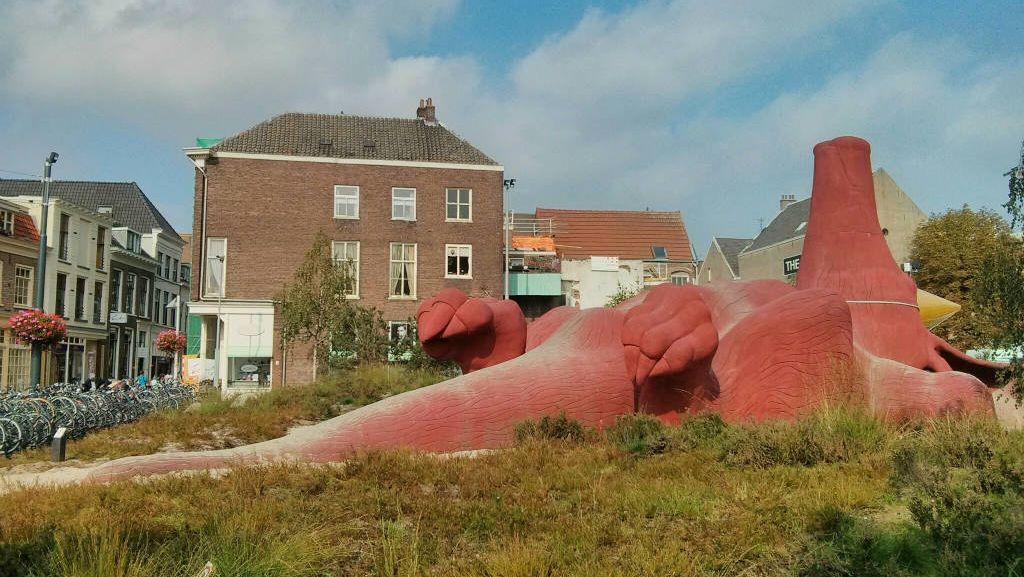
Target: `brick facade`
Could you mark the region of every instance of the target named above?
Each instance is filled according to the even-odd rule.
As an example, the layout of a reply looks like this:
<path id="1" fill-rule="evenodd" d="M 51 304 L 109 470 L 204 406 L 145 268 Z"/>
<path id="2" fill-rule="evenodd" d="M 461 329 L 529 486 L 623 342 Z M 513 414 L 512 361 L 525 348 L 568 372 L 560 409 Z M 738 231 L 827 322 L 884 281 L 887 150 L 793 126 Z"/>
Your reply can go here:
<path id="1" fill-rule="evenodd" d="M 455 287 L 474 295 L 499 297 L 503 294 L 502 179 L 501 171 L 449 168 L 429 168 L 223 157 L 214 156 L 207 161 L 206 238 L 227 238 L 225 301 L 270 300 L 289 281 L 320 230 L 334 241 L 360 241 L 359 284 L 359 305 L 380 308 L 386 320 L 404 320 L 413 316 L 420 302 L 445 287 Z M 390 242 L 417 243 L 416 300 L 388 299 Z M 445 279 L 445 244 L 472 244 L 472 279 Z M 472 188 L 472 222 L 445 222 L 446 188 Z M 360 186 L 358 220 L 334 219 L 334 185 Z M 416 222 L 391 220 L 392 187 L 416 188 Z M 306 353 L 296 350 L 288 359 L 288 382 L 307 382 L 312 373 Z M 192 298 L 199 301 L 202 288 L 203 242 L 198 237 L 192 247 L 195 266 Z M 194 231 L 203 231 L 203 178 L 197 170 Z M 280 339 L 275 338 L 275 361 L 280 360 Z M 279 382 L 279 365 L 274 363 L 274 382 Z"/>

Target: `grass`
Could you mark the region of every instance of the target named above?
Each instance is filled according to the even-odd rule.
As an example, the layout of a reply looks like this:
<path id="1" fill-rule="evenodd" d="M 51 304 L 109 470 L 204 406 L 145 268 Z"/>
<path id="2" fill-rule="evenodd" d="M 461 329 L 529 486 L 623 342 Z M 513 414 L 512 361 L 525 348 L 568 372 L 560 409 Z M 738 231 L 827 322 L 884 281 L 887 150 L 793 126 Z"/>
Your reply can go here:
<path id="1" fill-rule="evenodd" d="M 214 392 L 206 395 L 187 411 L 164 411 L 149 415 L 135 422 L 91 433 L 81 439 L 68 441 L 67 458 L 90 461 L 153 453 L 164 450 L 203 450 L 227 448 L 280 437 L 293 425 L 320 421 L 391 395 L 438 382 L 446 377 L 431 370 L 408 370 L 393 365 L 370 365 L 356 368 L 308 386 L 278 389 L 252 399 L 240 406 Z M 0 467 L 46 462 L 50 459 L 48 446 L 18 453 L 7 459 L 0 459 Z"/>
<path id="2" fill-rule="evenodd" d="M 829 410 L 792 424 L 726 425 L 714 415 L 696 415 L 671 428 L 643 416 L 624 417 L 605 433 L 588 430 L 562 416 L 520 427 L 525 432 L 513 448 L 469 459 L 445 459 L 399 451 L 374 452 L 331 466 L 276 465 L 233 469 L 218 479 L 205 475 L 177 476 L 100 486 L 25 490 L 0 497 L 0 575 L 192 575 L 210 560 L 220 575 L 295 576 L 356 575 L 418 576 L 433 575 L 507 576 L 574 575 L 1020 575 L 1023 561 L 1019 474 L 1024 473 L 1024 432 L 1003 432 L 988 422 L 954 418 L 888 427 L 862 415 Z"/>

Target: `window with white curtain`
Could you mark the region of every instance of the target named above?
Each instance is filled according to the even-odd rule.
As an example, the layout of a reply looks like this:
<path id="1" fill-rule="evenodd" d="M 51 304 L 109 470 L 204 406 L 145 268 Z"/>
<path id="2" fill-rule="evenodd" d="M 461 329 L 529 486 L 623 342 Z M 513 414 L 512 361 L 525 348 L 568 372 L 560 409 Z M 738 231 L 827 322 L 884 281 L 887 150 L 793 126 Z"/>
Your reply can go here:
<path id="1" fill-rule="evenodd" d="M 207 249 L 205 266 L 206 270 L 204 292 L 205 296 L 224 296 L 224 289 L 226 265 L 226 238 L 207 238 Z"/>
<path id="2" fill-rule="evenodd" d="M 390 243 L 390 259 L 389 294 L 391 298 L 416 298 L 416 271 L 417 245 L 413 243 Z"/>
<path id="3" fill-rule="evenodd" d="M 412 221 L 416 220 L 416 188 L 392 188 L 392 220 L 405 220 Z"/>
<path id="4" fill-rule="evenodd" d="M 350 283 L 345 293 L 346 297 L 353 298 L 358 298 L 359 292 L 359 241 L 334 241 L 332 244 L 332 253 L 334 261 L 340 266 L 344 267 L 349 276 Z"/>
<path id="5" fill-rule="evenodd" d="M 359 219 L 359 186 L 336 185 L 334 188 L 334 218 L 343 219 Z"/>

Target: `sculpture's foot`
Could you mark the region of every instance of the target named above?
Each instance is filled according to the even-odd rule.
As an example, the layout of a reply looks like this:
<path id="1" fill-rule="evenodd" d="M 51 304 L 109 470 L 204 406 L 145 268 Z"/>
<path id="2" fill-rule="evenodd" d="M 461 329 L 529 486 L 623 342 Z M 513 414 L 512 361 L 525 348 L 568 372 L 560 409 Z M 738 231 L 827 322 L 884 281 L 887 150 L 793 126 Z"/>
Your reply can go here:
<path id="1" fill-rule="evenodd" d="M 892 360 L 877 357 L 866 352 L 860 352 L 860 363 L 868 389 L 869 402 L 875 414 L 888 420 L 901 420 L 918 417 L 930 417 L 960 413 L 994 414 L 993 398 L 990 389 L 974 376 L 959 372 L 930 372 L 916 369 Z"/>
<path id="2" fill-rule="evenodd" d="M 622 313 L 609 309 L 591 309 L 571 319 L 543 345 L 516 359 L 438 384 L 391 397 L 276 440 L 223 451 L 152 455 L 115 460 L 100 467 L 89 476 L 92 481 L 106 481 L 141 475 L 221 467 L 282 459 L 324 462 L 340 460 L 362 451 L 403 447 L 442 452 L 500 447 L 511 443 L 517 422 L 563 412 L 589 426 L 602 427 L 612 424 L 617 417 L 634 411 L 633 391 L 622 360 L 621 333 Z"/>

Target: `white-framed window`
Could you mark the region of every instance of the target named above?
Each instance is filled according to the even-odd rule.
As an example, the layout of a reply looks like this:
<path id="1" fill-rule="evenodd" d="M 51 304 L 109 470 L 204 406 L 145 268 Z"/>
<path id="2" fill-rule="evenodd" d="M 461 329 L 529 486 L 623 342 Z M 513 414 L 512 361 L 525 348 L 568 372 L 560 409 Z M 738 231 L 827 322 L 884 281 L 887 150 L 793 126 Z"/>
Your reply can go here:
<path id="1" fill-rule="evenodd" d="M 416 220 L 416 188 L 400 188 L 396 187 L 392 189 L 392 220 L 405 220 L 412 221 Z"/>
<path id="2" fill-rule="evenodd" d="M 204 296 L 225 296 L 226 249 L 227 243 L 227 238 L 208 238 L 207 243 L 206 260 L 205 265 L 206 273 L 205 277 Z"/>
<path id="3" fill-rule="evenodd" d="M 446 267 L 445 278 L 472 278 L 472 245 L 467 245 L 445 244 Z"/>
<path id="4" fill-rule="evenodd" d="M 359 186 L 337 185 L 334 188 L 334 218 L 341 219 L 359 219 Z"/>
<path id="5" fill-rule="evenodd" d="M 389 292 L 389 298 L 416 298 L 416 291 L 417 245 L 413 243 L 390 243 Z"/>
<path id="6" fill-rule="evenodd" d="M 660 283 L 668 280 L 668 263 L 650 262 L 644 262 L 644 282 L 649 284 L 654 283 Z"/>
<path id="7" fill-rule="evenodd" d="M 14 234 L 14 213 L 7 210 L 0 210 L 0 234 L 11 236 Z"/>
<path id="8" fill-rule="evenodd" d="M 672 284 L 681 285 L 685 285 L 692 284 L 692 280 L 689 274 L 681 272 L 672 273 L 670 279 Z M 710 276 L 710 270 L 709 272 L 709 278 Z"/>
<path id="9" fill-rule="evenodd" d="M 332 241 L 332 255 L 335 262 L 340 266 L 345 267 L 350 277 L 350 284 L 345 293 L 346 298 L 359 298 L 359 248 L 360 246 L 358 241 Z"/>
<path id="10" fill-rule="evenodd" d="M 472 220 L 472 190 L 465 188 L 448 188 L 446 191 L 446 221 L 463 221 L 467 222 Z"/>

